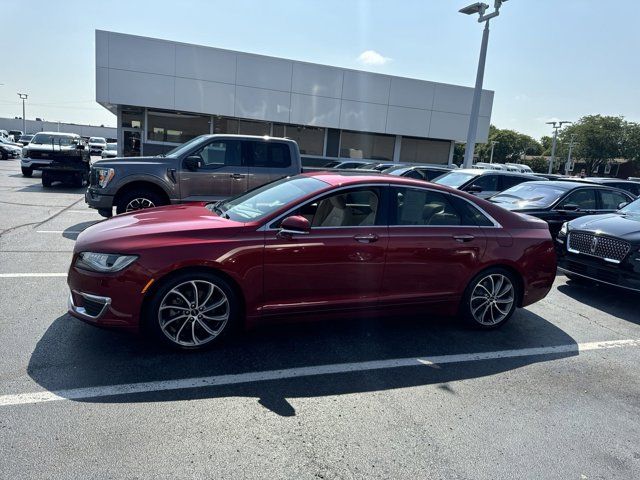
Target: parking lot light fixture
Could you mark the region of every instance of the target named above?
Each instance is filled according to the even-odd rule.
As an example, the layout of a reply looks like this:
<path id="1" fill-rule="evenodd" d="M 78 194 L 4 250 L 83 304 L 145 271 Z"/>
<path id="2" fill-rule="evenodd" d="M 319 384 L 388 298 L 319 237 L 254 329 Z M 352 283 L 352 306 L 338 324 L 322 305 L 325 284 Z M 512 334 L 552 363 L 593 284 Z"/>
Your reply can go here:
<path id="1" fill-rule="evenodd" d="M 23 126 L 23 134 L 27 134 L 26 128 L 25 107 L 25 101 L 28 97 L 28 94 L 22 93 L 17 93 L 17 94 L 22 101 L 22 106 L 23 114 L 22 112 Z"/>
<path id="2" fill-rule="evenodd" d="M 558 130 L 561 129 L 564 124 L 570 124 L 573 122 L 567 121 L 550 121 L 545 123 L 551 125 L 554 130 L 554 133 L 552 145 L 551 159 L 550 160 L 548 170 L 548 174 L 552 174 L 555 158 L 555 154 L 557 142 L 557 138 Z"/>
<path id="3" fill-rule="evenodd" d="M 491 147 L 490 158 L 490 162 L 488 163 L 492 164 L 493 159 L 494 149 L 495 145 L 499 143 L 500 142 L 495 141 L 491 141 Z"/>
<path id="4" fill-rule="evenodd" d="M 495 0 L 493 13 L 485 14 L 490 5 L 481 2 L 477 2 L 459 10 L 463 14 L 470 15 L 479 14 L 478 23 L 485 23 L 482 40 L 476 78 L 474 93 L 469 122 L 463 167 L 468 168 L 472 167 L 474 153 L 481 96 L 489 34 L 489 20 L 499 15 L 500 8 L 505 0 Z"/>

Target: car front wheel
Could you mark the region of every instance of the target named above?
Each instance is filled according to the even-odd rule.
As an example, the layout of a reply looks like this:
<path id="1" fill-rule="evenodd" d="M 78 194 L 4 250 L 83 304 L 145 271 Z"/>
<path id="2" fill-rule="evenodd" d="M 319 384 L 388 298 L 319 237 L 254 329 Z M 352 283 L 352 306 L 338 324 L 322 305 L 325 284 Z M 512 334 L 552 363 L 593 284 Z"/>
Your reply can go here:
<path id="1" fill-rule="evenodd" d="M 23 176 L 26 177 L 31 177 L 33 173 L 33 169 L 31 168 L 21 167 L 21 171 Z"/>
<path id="2" fill-rule="evenodd" d="M 134 190 L 124 193 L 118 200 L 116 206 L 116 213 L 120 214 L 132 211 L 161 206 L 167 203 L 156 193 L 150 190 L 143 189 L 141 190 Z"/>
<path id="3" fill-rule="evenodd" d="M 208 347 L 218 342 L 230 332 L 238 321 L 239 308 L 236 294 L 229 284 L 223 279 L 214 274 L 204 273 L 186 273 L 173 278 L 156 291 L 150 304 L 147 321 L 155 337 L 168 346 L 180 349 L 200 349 Z"/>
<path id="4" fill-rule="evenodd" d="M 461 307 L 464 320 L 469 324 L 482 329 L 489 329 L 496 328 L 506 323 L 513 314 L 517 306 L 520 293 L 518 283 L 512 273 L 506 270 L 498 268 L 493 268 L 484 271 L 477 275 L 469 284 L 464 294 Z"/>

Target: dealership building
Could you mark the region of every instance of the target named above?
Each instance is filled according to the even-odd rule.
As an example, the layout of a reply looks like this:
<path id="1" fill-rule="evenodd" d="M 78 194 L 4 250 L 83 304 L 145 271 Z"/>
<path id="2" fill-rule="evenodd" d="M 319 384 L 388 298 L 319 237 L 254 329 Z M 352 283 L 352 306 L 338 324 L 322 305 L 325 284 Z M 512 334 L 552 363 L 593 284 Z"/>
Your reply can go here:
<path id="1" fill-rule="evenodd" d="M 473 88 L 322 65 L 286 59 L 104 31 L 96 31 L 96 101 L 117 115 L 117 137 L 121 156 L 158 155 L 198 135 L 206 133 L 232 133 L 289 137 L 297 141 L 307 164 L 321 163 L 323 158 L 351 158 L 389 161 L 446 164 L 452 162 L 454 143 L 466 140 L 473 93 Z M 477 134 L 477 142 L 487 141 L 494 92 L 483 90 Z"/>

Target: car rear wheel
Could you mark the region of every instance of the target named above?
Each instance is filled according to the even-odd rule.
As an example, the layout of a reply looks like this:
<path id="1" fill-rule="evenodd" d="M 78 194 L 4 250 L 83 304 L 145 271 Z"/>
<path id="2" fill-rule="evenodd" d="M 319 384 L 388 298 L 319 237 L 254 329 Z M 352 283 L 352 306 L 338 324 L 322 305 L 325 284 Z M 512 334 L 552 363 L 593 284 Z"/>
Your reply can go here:
<path id="1" fill-rule="evenodd" d="M 33 169 L 31 168 L 21 167 L 21 171 L 23 176 L 26 177 L 31 177 L 33 173 Z"/>
<path id="2" fill-rule="evenodd" d="M 464 294 L 461 307 L 464 320 L 469 324 L 477 328 L 486 329 L 491 329 L 499 327 L 508 321 L 516 309 L 520 295 L 519 285 L 512 273 L 500 268 L 491 268 L 480 273 L 470 282 Z"/>
<path id="3" fill-rule="evenodd" d="M 116 205 L 116 213 L 120 214 L 132 211 L 155 207 L 165 205 L 166 203 L 160 195 L 150 190 L 142 189 L 144 190 L 134 190 L 127 192 L 120 197 Z"/>
<path id="4" fill-rule="evenodd" d="M 213 274 L 205 273 L 186 273 L 173 278 L 156 291 L 150 304 L 147 321 L 155 337 L 172 348 L 193 350 L 206 348 L 218 342 L 228 334 L 238 322 L 239 308 L 237 297 L 233 289 L 225 280 Z"/>
<path id="5" fill-rule="evenodd" d="M 42 174 L 42 184 L 44 188 L 50 188 L 52 185 L 52 179 L 50 175 L 45 171 L 43 171 Z"/>

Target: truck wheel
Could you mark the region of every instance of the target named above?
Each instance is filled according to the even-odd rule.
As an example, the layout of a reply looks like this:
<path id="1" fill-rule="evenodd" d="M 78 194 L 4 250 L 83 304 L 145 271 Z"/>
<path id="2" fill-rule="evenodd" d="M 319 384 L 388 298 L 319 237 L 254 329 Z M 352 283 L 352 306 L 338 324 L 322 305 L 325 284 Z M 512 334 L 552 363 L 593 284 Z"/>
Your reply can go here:
<path id="1" fill-rule="evenodd" d="M 0 158 L 3 160 L 8 160 L 9 156 L 8 153 L 3 150 L 1 151 L 0 152 Z"/>
<path id="2" fill-rule="evenodd" d="M 103 217 L 108 218 L 112 217 L 112 209 L 98 209 L 98 213 Z"/>
<path id="3" fill-rule="evenodd" d="M 43 172 L 42 175 L 42 184 L 44 188 L 50 188 L 52 185 L 52 180 L 50 176 L 45 172 Z"/>
<path id="4" fill-rule="evenodd" d="M 159 194 L 147 189 L 142 189 L 138 190 L 134 190 L 124 193 L 116 204 L 116 213 L 120 214 L 132 211 L 155 207 L 164 205 L 167 203 Z"/>
<path id="5" fill-rule="evenodd" d="M 83 187 L 84 183 L 84 180 L 82 174 L 75 174 L 73 177 L 72 181 L 73 187 L 79 188 Z"/>
<path id="6" fill-rule="evenodd" d="M 31 177 L 33 173 L 33 168 L 21 167 L 22 175 L 25 177 Z"/>

